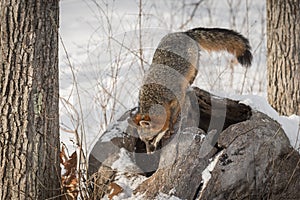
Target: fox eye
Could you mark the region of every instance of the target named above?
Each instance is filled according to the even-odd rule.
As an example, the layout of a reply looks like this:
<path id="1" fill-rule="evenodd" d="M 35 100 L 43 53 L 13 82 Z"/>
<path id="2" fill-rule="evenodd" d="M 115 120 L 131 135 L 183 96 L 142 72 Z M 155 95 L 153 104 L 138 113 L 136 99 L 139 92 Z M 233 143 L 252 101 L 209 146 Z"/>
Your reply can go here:
<path id="1" fill-rule="evenodd" d="M 144 128 L 148 128 L 152 125 L 151 124 L 149 121 L 141 120 L 139 123 L 140 126 Z"/>

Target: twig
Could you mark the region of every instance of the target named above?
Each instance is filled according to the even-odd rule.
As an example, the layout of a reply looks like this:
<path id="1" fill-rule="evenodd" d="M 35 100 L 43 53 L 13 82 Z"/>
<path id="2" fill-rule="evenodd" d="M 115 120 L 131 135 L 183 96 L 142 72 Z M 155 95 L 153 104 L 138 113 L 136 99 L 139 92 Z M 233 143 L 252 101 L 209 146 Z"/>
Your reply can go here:
<path id="1" fill-rule="evenodd" d="M 189 19 L 186 20 L 179 28 L 179 29 L 183 29 L 189 22 L 191 22 L 194 17 L 199 6 L 204 0 L 200 0 L 197 2 L 190 5 L 194 5 L 194 8 L 189 18 Z"/>

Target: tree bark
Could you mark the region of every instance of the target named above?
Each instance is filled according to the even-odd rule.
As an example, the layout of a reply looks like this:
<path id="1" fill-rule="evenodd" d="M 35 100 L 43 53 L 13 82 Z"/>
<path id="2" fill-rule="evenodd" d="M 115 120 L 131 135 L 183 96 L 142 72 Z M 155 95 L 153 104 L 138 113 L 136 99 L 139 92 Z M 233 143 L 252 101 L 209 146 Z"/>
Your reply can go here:
<path id="1" fill-rule="evenodd" d="M 269 102 L 280 114 L 287 115 L 295 114 L 300 115 L 300 35 L 300 0 L 267 0 L 267 37 L 268 57 L 267 61 L 268 69 L 268 98 Z"/>
<path id="2" fill-rule="evenodd" d="M 0 61 L 1 65 L 0 70 L 1 77 L 0 82 L 0 109 L 1 113 L 0 136 L 0 195 L 2 199 L 45 199 L 53 197 L 57 197 L 60 193 L 60 175 L 61 175 L 59 163 L 59 126 L 58 105 L 59 101 L 58 68 L 58 32 L 59 0 L 46 1 L 40 0 L 28 0 L 24 1 L 10 0 L 0 0 Z"/>

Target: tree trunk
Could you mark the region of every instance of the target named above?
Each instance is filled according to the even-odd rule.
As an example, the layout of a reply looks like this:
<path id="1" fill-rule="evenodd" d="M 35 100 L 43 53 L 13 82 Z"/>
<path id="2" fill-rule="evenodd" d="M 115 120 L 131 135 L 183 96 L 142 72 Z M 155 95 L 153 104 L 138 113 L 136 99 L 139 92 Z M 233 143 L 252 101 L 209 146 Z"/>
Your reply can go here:
<path id="1" fill-rule="evenodd" d="M 60 193 L 60 175 L 61 175 L 59 163 L 59 127 L 58 104 L 59 100 L 58 69 L 58 32 L 59 0 L 46 1 L 38 0 L 26 0 L 22 1 L 14 0 L 1 0 L 0 3 L 0 61 L 1 65 L 0 70 L 1 77 L 0 84 L 0 109 L 1 113 L 0 136 L 0 193 L 1 199 L 45 199 L 53 197 L 57 197 Z"/>
<path id="2" fill-rule="evenodd" d="M 295 114 L 300 115 L 300 38 L 300 0 L 267 0 L 267 37 L 268 57 L 267 61 L 268 69 L 268 98 L 269 102 L 280 114 L 287 115 Z"/>

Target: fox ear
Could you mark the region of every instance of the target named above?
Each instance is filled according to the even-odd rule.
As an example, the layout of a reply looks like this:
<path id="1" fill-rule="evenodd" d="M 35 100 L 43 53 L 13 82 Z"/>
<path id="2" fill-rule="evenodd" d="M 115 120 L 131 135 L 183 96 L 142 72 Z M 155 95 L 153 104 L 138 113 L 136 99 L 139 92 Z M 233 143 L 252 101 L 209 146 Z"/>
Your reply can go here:
<path id="1" fill-rule="evenodd" d="M 139 120 L 139 125 L 143 128 L 150 128 L 151 126 L 151 122 L 150 121 L 142 120 L 140 122 Z"/>

